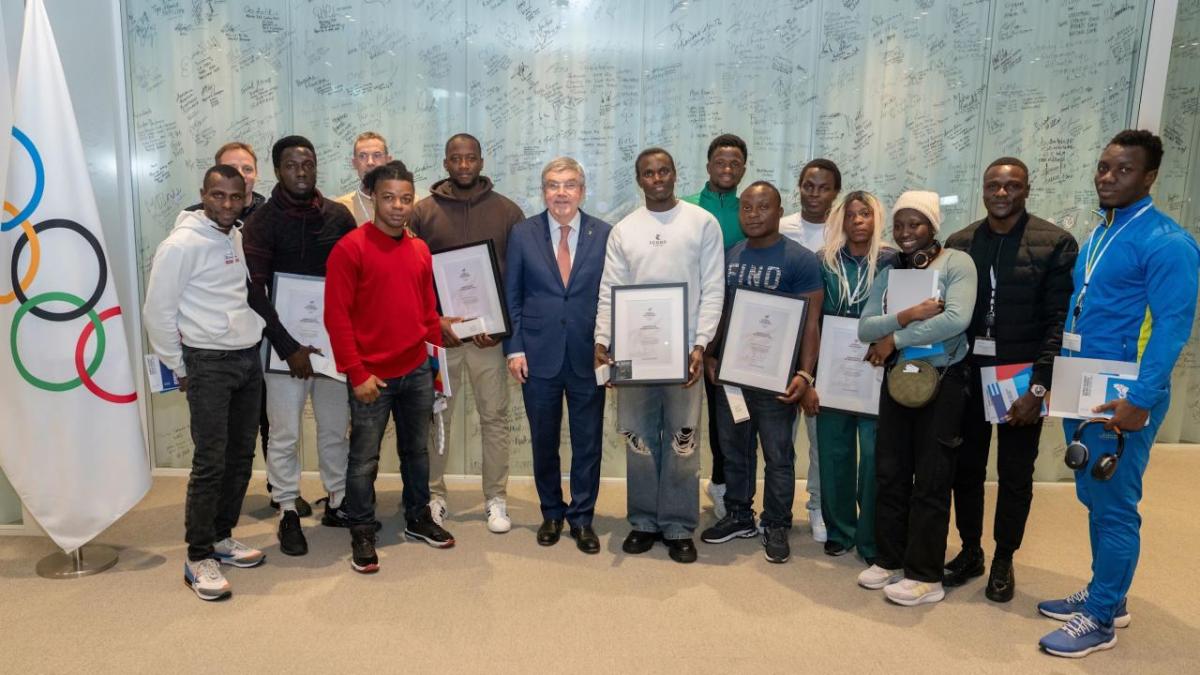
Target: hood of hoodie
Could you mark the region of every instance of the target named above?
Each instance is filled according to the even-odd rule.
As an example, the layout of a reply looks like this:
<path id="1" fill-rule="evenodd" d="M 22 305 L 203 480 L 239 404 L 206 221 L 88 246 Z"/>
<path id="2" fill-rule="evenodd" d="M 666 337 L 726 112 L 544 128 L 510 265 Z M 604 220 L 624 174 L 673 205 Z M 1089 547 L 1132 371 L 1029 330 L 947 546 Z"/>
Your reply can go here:
<path id="1" fill-rule="evenodd" d="M 172 229 L 186 229 L 215 240 L 227 239 L 231 235 L 220 232 L 216 223 L 207 217 L 204 211 L 185 211 L 180 212 Z M 237 225 L 230 232 L 236 231 Z"/>
<path id="2" fill-rule="evenodd" d="M 432 195 L 452 201 L 473 205 L 480 201 L 493 190 L 493 184 L 490 178 L 480 175 L 475 186 L 467 190 L 458 189 L 450 178 L 445 178 L 433 184 L 430 190 Z"/>

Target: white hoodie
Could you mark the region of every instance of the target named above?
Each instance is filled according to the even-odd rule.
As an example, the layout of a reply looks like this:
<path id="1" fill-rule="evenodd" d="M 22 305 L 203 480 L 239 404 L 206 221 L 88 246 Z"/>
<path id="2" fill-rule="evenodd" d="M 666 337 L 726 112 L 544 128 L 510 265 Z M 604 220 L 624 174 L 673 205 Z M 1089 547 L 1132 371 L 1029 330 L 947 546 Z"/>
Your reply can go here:
<path id="1" fill-rule="evenodd" d="M 236 350 L 248 348 L 259 342 L 266 322 L 248 306 L 247 291 L 248 270 L 245 263 L 240 230 L 235 228 L 225 235 L 202 211 L 185 211 L 180 213 L 170 234 L 157 248 L 150 274 L 143 311 L 143 321 L 151 347 L 165 365 L 181 377 L 187 374 L 182 359 L 182 344 L 201 349 Z"/>

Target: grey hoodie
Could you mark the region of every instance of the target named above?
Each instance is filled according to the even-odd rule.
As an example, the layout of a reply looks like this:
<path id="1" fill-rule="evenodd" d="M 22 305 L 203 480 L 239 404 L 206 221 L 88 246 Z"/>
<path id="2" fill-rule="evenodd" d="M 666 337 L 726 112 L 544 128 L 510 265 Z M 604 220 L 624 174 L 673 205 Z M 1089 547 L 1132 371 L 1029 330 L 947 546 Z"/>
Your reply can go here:
<path id="1" fill-rule="evenodd" d="M 247 296 L 247 271 L 240 230 L 236 227 L 224 235 L 202 211 L 182 211 L 171 232 L 156 250 L 148 283 L 143 311 L 143 323 L 153 350 L 165 365 L 181 377 L 187 374 L 182 359 L 182 344 L 201 349 L 236 350 L 251 347 L 260 341 L 265 321 L 249 307 Z"/>

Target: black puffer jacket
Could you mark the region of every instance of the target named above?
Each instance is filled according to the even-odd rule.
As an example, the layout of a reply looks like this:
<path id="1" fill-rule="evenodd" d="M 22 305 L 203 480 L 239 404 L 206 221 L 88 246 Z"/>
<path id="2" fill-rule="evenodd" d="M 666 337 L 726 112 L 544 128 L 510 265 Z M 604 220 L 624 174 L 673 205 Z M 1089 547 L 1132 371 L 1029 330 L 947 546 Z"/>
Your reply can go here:
<path id="1" fill-rule="evenodd" d="M 990 271 L 994 263 L 996 276 L 995 319 L 992 334 L 997 341 L 995 358 L 975 355 L 973 347 L 969 360 L 975 366 L 1034 362 L 1032 382 L 1050 388 L 1054 356 L 1060 354 L 1063 326 L 1073 288 L 1072 272 L 1079 249 L 1078 244 L 1068 232 L 1049 222 L 1026 213 L 1007 235 L 998 235 L 991 230 L 984 218 L 951 235 L 947 241 L 947 247 L 967 252 L 974 260 L 978 274 L 978 288 L 975 312 L 967 332 L 971 339 L 984 334 L 991 293 Z"/>

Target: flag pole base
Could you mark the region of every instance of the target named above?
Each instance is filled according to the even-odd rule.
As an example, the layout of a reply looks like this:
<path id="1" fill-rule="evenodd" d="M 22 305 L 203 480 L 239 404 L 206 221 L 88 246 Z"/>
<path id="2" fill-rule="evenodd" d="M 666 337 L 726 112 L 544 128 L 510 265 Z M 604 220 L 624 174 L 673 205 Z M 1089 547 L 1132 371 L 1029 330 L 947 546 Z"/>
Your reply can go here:
<path id="1" fill-rule="evenodd" d="M 72 555 L 57 551 L 41 559 L 36 566 L 36 572 L 41 577 L 49 579 L 74 579 L 100 573 L 114 566 L 118 559 L 118 552 L 110 546 L 90 544 L 77 549 Z"/>

